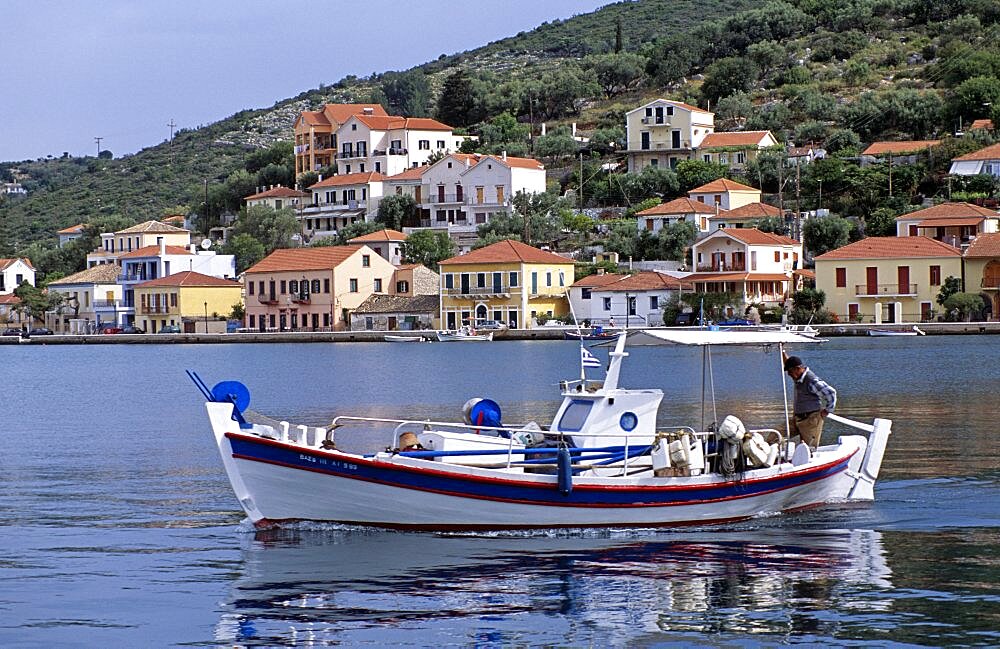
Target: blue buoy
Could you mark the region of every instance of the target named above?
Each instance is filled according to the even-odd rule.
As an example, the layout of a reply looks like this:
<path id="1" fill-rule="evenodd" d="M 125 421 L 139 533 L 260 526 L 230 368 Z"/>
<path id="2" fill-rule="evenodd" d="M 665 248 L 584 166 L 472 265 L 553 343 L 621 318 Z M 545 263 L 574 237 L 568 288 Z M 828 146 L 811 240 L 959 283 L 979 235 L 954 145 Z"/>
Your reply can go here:
<path id="1" fill-rule="evenodd" d="M 559 490 L 562 495 L 568 495 L 572 490 L 572 462 L 570 453 L 567 448 L 563 447 L 557 452 L 558 484 Z"/>
<path id="2" fill-rule="evenodd" d="M 495 428 L 501 426 L 501 412 L 500 407 L 495 401 L 483 398 L 477 401 L 471 408 L 469 412 L 469 417 L 470 421 L 473 425 L 480 426 L 487 428 Z"/>
<path id="3" fill-rule="evenodd" d="M 250 393 L 248 388 L 240 382 L 231 380 L 217 383 L 212 389 L 211 392 L 213 399 L 218 402 L 229 402 L 234 403 L 237 411 L 241 413 L 245 411 L 250 403 Z"/>

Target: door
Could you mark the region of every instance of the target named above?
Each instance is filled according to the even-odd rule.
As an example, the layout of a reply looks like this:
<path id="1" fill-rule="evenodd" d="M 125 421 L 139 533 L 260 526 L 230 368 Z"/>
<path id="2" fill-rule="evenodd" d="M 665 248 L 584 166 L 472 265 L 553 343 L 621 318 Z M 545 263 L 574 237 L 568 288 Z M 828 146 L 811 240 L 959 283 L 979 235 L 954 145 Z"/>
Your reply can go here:
<path id="1" fill-rule="evenodd" d="M 917 225 L 913 224 L 912 224 L 908 226 L 908 235 L 911 236 L 917 236 L 918 234 L 918 230 Z"/>
<path id="2" fill-rule="evenodd" d="M 848 306 L 848 317 L 850 322 L 858 322 L 859 304 L 855 303 L 849 303 Z"/>
<path id="3" fill-rule="evenodd" d="M 733 270 L 743 271 L 746 270 L 745 263 L 745 252 L 733 252 L 732 255 Z"/>
<path id="4" fill-rule="evenodd" d="M 422 186 L 416 186 L 414 190 L 414 198 L 416 203 L 422 203 Z"/>
<path id="5" fill-rule="evenodd" d="M 911 290 L 909 282 L 909 266 L 899 266 L 897 269 L 898 289 L 900 294 L 910 294 L 916 291 Z"/>
<path id="6" fill-rule="evenodd" d="M 505 193 L 503 184 L 498 186 L 496 186 L 497 204 L 503 205 L 505 202 Z"/>
<path id="7" fill-rule="evenodd" d="M 441 203 L 445 202 L 445 188 L 443 185 L 439 185 L 437 189 L 438 189 L 438 202 Z"/>
<path id="8" fill-rule="evenodd" d="M 484 187 L 478 186 L 476 189 L 476 200 L 477 204 L 483 204 L 484 200 Z"/>
<path id="9" fill-rule="evenodd" d="M 397 318 L 394 316 L 389 316 L 387 319 L 388 330 L 392 331 L 397 329 Z"/>
<path id="10" fill-rule="evenodd" d="M 866 267 L 866 295 L 878 295 L 878 271 L 877 267 Z"/>
<path id="11" fill-rule="evenodd" d="M 650 133 L 645 131 L 641 133 L 641 149 L 646 150 L 650 149 Z"/>
<path id="12" fill-rule="evenodd" d="M 457 329 L 456 324 L 456 312 L 448 312 L 446 315 L 446 328 L 450 330 Z"/>
<path id="13" fill-rule="evenodd" d="M 502 289 L 502 274 L 497 272 L 493 273 L 493 292 L 498 294 L 503 292 Z"/>
<path id="14" fill-rule="evenodd" d="M 469 274 L 467 273 L 463 273 L 460 275 L 461 283 L 461 294 L 469 294 L 470 287 Z"/>
<path id="15" fill-rule="evenodd" d="M 671 134 L 672 139 L 671 144 L 673 149 L 677 149 L 681 148 L 681 132 L 678 130 L 673 130 Z"/>

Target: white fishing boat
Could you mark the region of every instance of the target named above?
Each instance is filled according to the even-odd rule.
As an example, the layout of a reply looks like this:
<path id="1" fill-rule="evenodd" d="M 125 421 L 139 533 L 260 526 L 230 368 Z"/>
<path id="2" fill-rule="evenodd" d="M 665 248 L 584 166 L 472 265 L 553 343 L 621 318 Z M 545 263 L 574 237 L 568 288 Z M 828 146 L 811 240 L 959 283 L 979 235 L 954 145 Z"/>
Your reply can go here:
<path id="1" fill-rule="evenodd" d="M 385 342 L 400 343 L 424 342 L 427 340 L 422 336 L 385 334 L 383 338 Z"/>
<path id="2" fill-rule="evenodd" d="M 908 336 L 927 335 L 918 326 L 914 325 L 911 330 L 899 329 L 871 329 L 867 332 L 869 336 L 883 337 L 894 336 Z"/>
<path id="3" fill-rule="evenodd" d="M 675 426 L 658 430 L 657 412 L 664 393 L 658 389 L 629 389 L 618 387 L 627 338 L 632 345 L 687 344 L 702 346 L 709 368 L 712 345 L 753 345 L 784 349 L 784 345 L 817 343 L 816 338 L 788 332 L 747 331 L 635 330 L 616 339 L 603 381 L 588 380 L 585 369 L 604 364 L 581 344 L 581 377 L 561 382 L 562 403 L 549 426 L 503 424 L 498 405 L 486 399 L 467 402 L 463 420 L 453 422 L 337 416 L 328 428 L 248 422 L 249 391 L 239 382 L 225 381 L 210 389 L 193 371 L 188 373 L 205 396 L 208 415 L 232 488 L 249 519 L 258 527 L 299 519 L 404 529 L 479 530 L 531 528 L 620 527 L 656 527 L 723 522 L 792 511 L 840 501 L 871 501 L 891 427 L 890 420 L 877 418 L 869 424 L 830 414 L 828 419 L 865 434 L 842 434 L 835 442 L 815 449 L 787 440 L 787 431 L 747 428 L 736 417 L 726 417 L 719 426 Z M 342 451 L 337 446 L 351 430 L 369 435 L 381 426 L 390 437 L 384 451 L 366 454 Z M 768 435 L 776 435 L 778 443 L 767 444 Z M 783 377 L 779 354 L 775 371 Z"/>
<path id="4" fill-rule="evenodd" d="M 457 330 L 447 330 L 437 331 L 436 334 L 439 341 L 444 342 L 466 341 L 470 342 L 481 341 L 492 341 L 494 331 L 478 331 L 468 326 L 464 326 Z"/>

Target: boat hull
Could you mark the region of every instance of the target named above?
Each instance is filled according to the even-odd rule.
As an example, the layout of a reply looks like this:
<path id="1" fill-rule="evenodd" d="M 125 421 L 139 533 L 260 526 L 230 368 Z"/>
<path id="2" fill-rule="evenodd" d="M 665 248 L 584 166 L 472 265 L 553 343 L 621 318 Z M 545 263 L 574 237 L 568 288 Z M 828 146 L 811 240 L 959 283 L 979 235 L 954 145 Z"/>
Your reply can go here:
<path id="1" fill-rule="evenodd" d="M 241 432 L 228 420 L 227 404 L 208 404 L 219 449 L 235 493 L 251 521 L 258 525 L 294 520 L 322 521 L 392 528 L 439 530 L 468 530 L 593 527 L 657 527 L 717 523 L 813 507 L 829 501 L 848 498 L 865 449 L 864 437 L 843 437 L 835 450 L 819 454 L 824 459 L 799 468 L 788 464 L 743 474 L 733 481 L 714 475 L 680 478 L 630 477 L 574 477 L 571 491 L 560 492 L 557 476 L 508 472 L 467 467 L 386 454 L 369 457 L 312 448 Z"/>

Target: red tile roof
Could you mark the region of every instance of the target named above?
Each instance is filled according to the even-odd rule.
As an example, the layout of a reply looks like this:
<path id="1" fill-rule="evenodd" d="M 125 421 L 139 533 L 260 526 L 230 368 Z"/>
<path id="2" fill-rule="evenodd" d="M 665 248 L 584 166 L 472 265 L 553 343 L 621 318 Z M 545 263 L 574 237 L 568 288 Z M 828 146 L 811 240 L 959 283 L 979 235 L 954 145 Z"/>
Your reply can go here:
<path id="1" fill-rule="evenodd" d="M 430 166 L 425 165 L 408 168 L 402 172 L 385 178 L 386 181 L 390 181 L 417 180 L 421 179 L 422 175 Z"/>
<path id="2" fill-rule="evenodd" d="M 524 263 L 547 264 L 574 264 L 573 260 L 545 251 L 533 247 L 515 240 L 503 240 L 459 256 L 454 257 L 441 261 L 439 265 L 461 264 Z"/>
<path id="3" fill-rule="evenodd" d="M 73 234 L 82 233 L 82 232 L 86 224 L 77 224 L 67 228 L 57 231 L 57 234 Z"/>
<path id="4" fill-rule="evenodd" d="M 328 246 L 281 249 L 276 250 L 245 272 L 248 274 L 253 273 L 316 270 L 329 270 L 334 268 L 360 249 L 360 245 L 350 245 L 346 246 Z"/>
<path id="5" fill-rule="evenodd" d="M 702 273 L 694 273 L 684 277 L 683 281 L 687 283 L 705 282 L 712 283 L 727 282 L 750 281 L 785 281 L 790 278 L 784 274 L 776 273 L 723 272 L 706 272 Z"/>
<path id="6" fill-rule="evenodd" d="M 3 270 L 14 263 L 19 260 L 26 264 L 30 269 L 35 270 L 29 258 L 0 258 L 0 270 Z"/>
<path id="7" fill-rule="evenodd" d="M 727 211 L 723 211 L 721 215 L 727 218 L 755 218 L 778 217 L 782 216 L 782 211 L 778 208 L 764 203 L 754 202 Z"/>
<path id="8" fill-rule="evenodd" d="M 752 245 L 766 245 L 797 246 L 801 244 L 799 242 L 786 236 L 768 232 L 764 232 L 754 228 L 722 228 L 715 232 L 722 232 L 745 243 Z"/>
<path id="9" fill-rule="evenodd" d="M 0 295 L 0 304 L 13 305 L 20 303 L 20 298 L 15 295 L 11 293 L 12 294 L 6 294 Z"/>
<path id="10" fill-rule="evenodd" d="M 969 130 L 975 130 L 982 129 L 993 130 L 993 124 L 991 119 L 986 118 L 984 119 L 975 119 L 969 127 Z"/>
<path id="11" fill-rule="evenodd" d="M 505 158 L 495 155 L 488 155 L 481 158 L 477 164 L 489 159 L 495 160 L 510 167 L 514 167 L 540 170 L 544 170 L 544 165 L 536 159 L 508 156 Z"/>
<path id="12" fill-rule="evenodd" d="M 405 241 L 408 235 L 393 229 L 387 228 L 353 238 L 348 243 L 387 242 L 396 241 Z"/>
<path id="13" fill-rule="evenodd" d="M 615 282 L 601 287 L 601 291 L 611 291 L 615 292 L 656 290 L 684 288 L 690 287 L 690 283 L 686 280 L 681 280 L 666 274 L 652 271 L 643 271 L 631 275 L 627 275 Z"/>
<path id="14" fill-rule="evenodd" d="M 323 109 L 316 111 L 303 111 L 300 116 L 306 123 L 325 125 L 342 124 L 355 114 L 363 114 L 366 108 L 371 109 L 373 115 L 387 115 L 381 104 L 326 104 Z"/>
<path id="15" fill-rule="evenodd" d="M 908 237 L 869 237 L 817 256 L 816 260 L 864 259 L 885 258 L 920 258 L 961 257 L 960 249 L 924 236 L 910 236 Z"/>
<path id="16" fill-rule="evenodd" d="M 168 224 L 150 220 L 116 232 L 116 234 L 147 233 L 173 233 L 188 232 L 187 230 Z"/>
<path id="17" fill-rule="evenodd" d="M 151 280 L 137 285 L 136 288 L 169 287 L 193 286 L 204 287 L 242 287 L 241 283 L 233 280 L 210 276 L 191 271 L 183 271 L 171 275 Z"/>
<path id="18" fill-rule="evenodd" d="M 926 140 L 924 141 L 890 141 L 874 142 L 862 152 L 862 155 L 870 155 L 875 156 L 889 154 L 896 154 L 903 155 L 921 152 L 940 144 L 941 140 Z"/>
<path id="19" fill-rule="evenodd" d="M 713 181 L 689 191 L 688 194 L 703 193 L 716 193 L 730 191 L 748 191 L 757 192 L 761 191 L 754 188 L 725 178 L 721 178 Z"/>
<path id="20" fill-rule="evenodd" d="M 245 197 L 245 200 L 252 200 L 268 198 L 299 198 L 308 196 L 310 194 L 293 189 L 279 186 Z"/>
<path id="21" fill-rule="evenodd" d="M 997 143 L 967 154 L 953 158 L 953 161 L 967 161 L 990 160 L 995 160 L 1000 159 L 1000 143 Z"/>
<path id="22" fill-rule="evenodd" d="M 963 202 L 946 202 L 924 209 L 904 214 L 896 217 L 896 221 L 922 220 L 931 218 L 938 219 L 978 217 L 991 218 L 1000 218 L 1000 213 L 990 209 Z"/>
<path id="23" fill-rule="evenodd" d="M 616 282 L 627 276 L 623 274 L 607 273 L 602 274 L 594 274 L 586 276 L 573 283 L 570 287 L 580 287 L 589 288 L 605 286 Z"/>
<path id="24" fill-rule="evenodd" d="M 637 216 L 671 215 L 701 213 L 702 214 L 716 214 L 716 208 L 699 201 L 686 197 L 682 197 L 660 204 L 637 213 Z M 720 208 L 719 212 L 724 214 L 728 212 Z"/>
<path id="25" fill-rule="evenodd" d="M 159 246 L 154 245 L 150 246 L 146 246 L 124 254 L 118 255 L 118 259 L 126 259 L 140 257 L 153 257 L 159 255 Z M 192 254 L 188 248 L 181 246 L 167 245 L 164 252 L 169 255 L 190 255 Z"/>
<path id="26" fill-rule="evenodd" d="M 357 119 L 373 130 L 395 130 L 399 129 L 418 130 L 445 131 L 451 131 L 452 127 L 430 118 L 410 118 L 398 116 L 376 115 L 364 115 L 360 114 L 356 115 Z"/>
<path id="27" fill-rule="evenodd" d="M 985 233 L 977 236 L 970 244 L 965 253 L 965 257 L 1000 257 L 1000 233 Z"/>
<path id="28" fill-rule="evenodd" d="M 967 226 L 978 225 L 984 221 L 986 217 L 969 217 L 965 218 L 941 218 L 927 219 L 916 223 L 917 227 L 946 227 Z"/>
<path id="29" fill-rule="evenodd" d="M 757 146 L 771 132 L 767 131 L 740 131 L 736 132 L 716 132 L 706 135 L 699 148 L 723 147 L 744 145 L 751 146 Z"/>
<path id="30" fill-rule="evenodd" d="M 383 182 L 387 177 L 380 173 L 381 172 L 369 172 L 333 175 L 309 187 L 310 190 L 314 189 L 339 186 L 365 184 L 372 182 Z"/>

